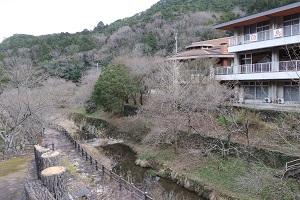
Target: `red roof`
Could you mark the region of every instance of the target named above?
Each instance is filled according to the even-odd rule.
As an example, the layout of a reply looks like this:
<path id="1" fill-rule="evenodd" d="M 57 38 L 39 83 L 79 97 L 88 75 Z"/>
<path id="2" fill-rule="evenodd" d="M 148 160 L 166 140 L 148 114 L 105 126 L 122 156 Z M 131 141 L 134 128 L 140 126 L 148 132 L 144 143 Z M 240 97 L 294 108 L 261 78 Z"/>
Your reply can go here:
<path id="1" fill-rule="evenodd" d="M 168 58 L 168 60 L 185 60 L 199 58 L 233 58 L 235 54 L 228 53 L 227 49 L 228 45 L 228 42 L 231 37 L 224 37 L 226 38 L 221 38 L 210 40 L 198 42 L 195 42 L 185 48 L 190 50 L 183 51 L 176 54 Z M 222 51 L 222 48 L 226 48 L 226 51 Z M 227 46 L 222 46 L 222 45 L 226 45 Z"/>

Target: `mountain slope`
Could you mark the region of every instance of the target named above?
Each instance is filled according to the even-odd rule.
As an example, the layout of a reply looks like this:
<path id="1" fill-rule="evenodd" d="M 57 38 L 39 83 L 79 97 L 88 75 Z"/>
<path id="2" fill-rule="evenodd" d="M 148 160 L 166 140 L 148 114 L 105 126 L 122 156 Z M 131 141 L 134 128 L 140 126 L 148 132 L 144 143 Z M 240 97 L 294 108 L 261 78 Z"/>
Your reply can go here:
<path id="1" fill-rule="evenodd" d="M 213 29 L 214 24 L 233 19 L 244 14 L 248 14 L 288 3 L 296 2 L 293 0 L 283 0 L 281 1 L 269 0 L 162 0 L 145 11 L 128 18 L 118 20 L 109 25 L 105 25 L 101 22 L 91 31 L 86 30 L 74 34 L 64 33 L 47 35 L 35 37 L 35 36 L 19 34 L 6 39 L 0 44 L 0 63 L 4 68 L 9 62 L 4 58 L 19 57 L 31 59 L 33 65 L 41 68 L 44 72 L 67 79 L 67 80 L 78 81 L 83 71 L 93 66 L 97 63 L 104 67 L 110 62 L 112 58 L 122 55 L 145 56 L 167 56 L 174 52 L 175 39 L 174 38 L 176 33 L 178 36 L 178 50 L 180 51 L 187 45 L 194 41 L 206 40 L 226 36 L 226 32 Z"/>

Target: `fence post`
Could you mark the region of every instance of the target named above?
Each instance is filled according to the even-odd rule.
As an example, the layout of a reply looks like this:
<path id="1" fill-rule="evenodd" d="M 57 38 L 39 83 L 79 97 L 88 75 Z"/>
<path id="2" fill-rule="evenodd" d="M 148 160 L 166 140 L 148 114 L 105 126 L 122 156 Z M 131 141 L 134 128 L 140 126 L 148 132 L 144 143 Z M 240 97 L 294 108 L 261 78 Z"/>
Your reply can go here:
<path id="1" fill-rule="evenodd" d="M 134 194 L 134 183 L 131 183 L 131 189 L 132 187 L 131 192 L 131 197 L 133 200 Z"/>
<path id="2" fill-rule="evenodd" d="M 112 181 L 112 170 L 110 170 L 110 181 Z"/>
<path id="3" fill-rule="evenodd" d="M 82 147 L 81 149 L 82 157 L 84 154 L 83 148 Z"/>
<path id="4" fill-rule="evenodd" d="M 102 166 L 102 177 L 104 177 L 105 173 L 105 168 L 103 164 Z"/>
<path id="5" fill-rule="evenodd" d="M 145 194 L 144 199 L 147 200 L 147 192 L 143 193 Z"/>
<path id="6" fill-rule="evenodd" d="M 88 161 L 88 156 L 87 152 L 85 152 L 86 156 L 86 161 Z"/>
<path id="7" fill-rule="evenodd" d="M 121 192 L 122 188 L 122 179 L 119 175 L 119 189 Z"/>
<path id="8" fill-rule="evenodd" d="M 92 165 L 92 160 L 93 160 L 91 156 L 90 157 L 90 165 Z"/>
<path id="9" fill-rule="evenodd" d="M 97 172 L 98 170 L 98 161 L 96 160 L 95 165 Z"/>

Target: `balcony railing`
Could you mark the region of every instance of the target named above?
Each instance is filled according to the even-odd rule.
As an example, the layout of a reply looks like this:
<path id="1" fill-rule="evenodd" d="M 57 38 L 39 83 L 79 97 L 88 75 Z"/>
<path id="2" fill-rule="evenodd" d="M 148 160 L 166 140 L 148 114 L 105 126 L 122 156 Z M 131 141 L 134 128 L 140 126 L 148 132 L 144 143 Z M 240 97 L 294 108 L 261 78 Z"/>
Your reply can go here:
<path id="1" fill-rule="evenodd" d="M 215 73 L 217 75 L 226 75 L 233 74 L 233 67 L 217 67 Z"/>
<path id="2" fill-rule="evenodd" d="M 244 74 L 263 73 L 275 72 L 294 71 L 300 71 L 300 60 L 294 60 L 290 61 L 284 61 L 276 62 L 260 63 L 252 64 L 240 65 L 232 67 L 217 67 L 215 71 L 216 76 L 217 75 L 223 75 L 240 74 Z"/>
<path id="3" fill-rule="evenodd" d="M 279 71 L 300 71 L 300 60 L 295 60 L 291 61 L 283 61 L 279 62 Z"/>
<path id="4" fill-rule="evenodd" d="M 278 33 L 281 35 L 279 35 L 273 32 L 279 30 L 272 29 L 255 33 L 256 34 L 248 34 L 236 37 L 234 37 L 229 39 L 229 46 L 234 46 L 246 44 L 254 42 L 264 41 L 277 38 L 284 37 L 288 37 L 296 35 L 300 35 L 300 25 L 298 24 L 293 24 L 295 25 L 284 26 L 281 32 L 283 33 Z"/>
<path id="5" fill-rule="evenodd" d="M 272 64 L 270 63 L 259 63 L 255 64 L 250 64 L 237 66 L 237 73 L 240 74 L 258 73 L 271 72 L 272 68 Z"/>

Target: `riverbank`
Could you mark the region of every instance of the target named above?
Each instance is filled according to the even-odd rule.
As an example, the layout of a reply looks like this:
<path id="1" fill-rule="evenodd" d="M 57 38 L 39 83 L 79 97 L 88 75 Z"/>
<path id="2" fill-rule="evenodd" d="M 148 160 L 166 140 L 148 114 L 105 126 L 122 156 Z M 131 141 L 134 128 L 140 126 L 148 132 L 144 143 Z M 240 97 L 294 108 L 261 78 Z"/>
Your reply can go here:
<path id="1" fill-rule="evenodd" d="M 206 199 L 222 200 L 225 199 L 242 199 L 246 200 L 253 199 L 281 199 L 289 196 L 293 192 L 294 188 L 299 188 L 296 181 L 292 180 L 285 181 L 281 179 L 282 170 L 268 167 L 258 163 L 250 163 L 240 158 L 230 157 L 223 159 L 217 154 L 204 155 L 201 151 L 180 149 L 178 154 L 175 154 L 172 148 L 164 148 L 152 147 L 148 145 L 142 145 L 129 141 L 124 143 L 137 153 L 138 159 L 146 161 L 150 163 L 151 168 L 155 169 L 158 175 L 168 179 L 174 181 L 179 185 L 191 191 L 195 192 L 200 196 Z"/>
<path id="2" fill-rule="evenodd" d="M 212 153 L 208 154 L 197 148 L 180 148 L 178 154 L 175 154 L 172 148 L 166 146 L 162 148 L 144 144 L 140 144 L 135 141 L 127 140 L 126 144 L 133 148 L 139 155 L 139 159 L 149 161 L 152 167 L 156 169 L 160 175 L 171 179 L 175 181 L 179 184 L 191 190 L 208 199 L 225 199 L 229 198 L 234 199 L 279 199 L 288 197 L 295 198 L 298 194 L 295 188 L 300 188 L 294 180 L 281 180 L 282 168 L 266 167 L 263 163 L 255 162 L 249 163 L 244 159 L 237 157 L 227 157 L 227 159 L 222 159 L 218 154 Z M 107 119 L 105 125 L 111 131 L 117 131 L 117 124 L 115 119 Z M 99 126 L 104 119 L 98 120 L 94 118 L 93 119 L 85 118 L 85 123 L 90 123 Z M 109 135 L 117 136 L 119 134 L 110 132 Z M 282 158 L 283 153 L 278 156 L 276 154 L 275 158 Z M 271 150 L 267 150 L 259 153 L 263 154 Z M 123 131 L 122 136 L 127 135 Z"/>

